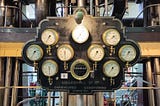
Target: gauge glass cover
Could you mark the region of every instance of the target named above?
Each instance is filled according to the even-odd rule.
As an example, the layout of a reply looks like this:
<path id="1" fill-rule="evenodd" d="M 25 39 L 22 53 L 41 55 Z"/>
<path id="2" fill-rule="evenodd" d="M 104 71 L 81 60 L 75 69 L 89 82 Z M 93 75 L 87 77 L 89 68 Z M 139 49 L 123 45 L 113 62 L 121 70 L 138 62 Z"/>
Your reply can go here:
<path id="1" fill-rule="evenodd" d="M 58 34 L 55 30 L 51 29 L 47 29 L 43 31 L 41 37 L 42 42 L 46 45 L 54 45 L 58 42 L 59 38 Z"/>
<path id="2" fill-rule="evenodd" d="M 72 47 L 68 44 L 64 44 L 62 45 L 58 48 L 57 53 L 58 58 L 62 61 L 68 61 L 73 58 L 74 54 L 74 51 Z"/>
<path id="3" fill-rule="evenodd" d="M 89 59 L 93 60 L 91 61 L 97 61 L 95 62 L 100 61 L 103 59 L 104 55 L 105 55 L 104 50 L 102 46 L 97 44 L 92 44 L 89 48 L 87 52 Z"/>
<path id="4" fill-rule="evenodd" d="M 120 66 L 117 62 L 113 60 L 110 60 L 106 62 L 103 66 L 103 72 L 106 76 L 111 77 L 115 77 L 119 74 L 120 70 Z"/>
<path id="5" fill-rule="evenodd" d="M 86 27 L 82 25 L 79 25 L 75 27 L 72 32 L 72 38 L 75 42 L 80 44 L 86 42 L 87 41 L 89 37 L 89 33 Z"/>
<path id="6" fill-rule="evenodd" d="M 120 39 L 120 33 L 115 29 L 109 29 L 107 30 L 103 33 L 102 38 L 103 42 L 108 46 L 115 46 L 119 43 Z"/>
<path id="7" fill-rule="evenodd" d="M 28 59 L 32 61 L 36 61 L 40 60 L 43 56 L 43 52 L 42 48 L 38 45 L 31 45 L 27 48 L 26 53 L 26 55 Z"/>
<path id="8" fill-rule="evenodd" d="M 119 52 L 119 56 L 121 60 L 125 62 L 129 62 L 133 61 L 136 57 L 137 53 L 136 55 L 136 49 L 131 45 L 124 45 L 120 48 Z"/>
<path id="9" fill-rule="evenodd" d="M 58 71 L 58 66 L 56 62 L 52 60 L 46 60 L 42 65 L 42 71 L 45 76 L 50 77 L 55 75 Z"/>

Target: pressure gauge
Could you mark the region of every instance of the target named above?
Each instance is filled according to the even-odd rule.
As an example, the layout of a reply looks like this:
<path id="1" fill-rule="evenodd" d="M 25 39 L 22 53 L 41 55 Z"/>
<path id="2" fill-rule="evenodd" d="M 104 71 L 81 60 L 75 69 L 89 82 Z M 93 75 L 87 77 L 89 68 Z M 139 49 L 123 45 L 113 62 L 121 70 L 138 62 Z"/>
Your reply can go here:
<path id="1" fill-rule="evenodd" d="M 102 38 L 103 42 L 108 46 L 115 46 L 119 43 L 120 39 L 120 33 L 115 29 L 109 29 L 107 30 L 103 33 Z"/>
<path id="2" fill-rule="evenodd" d="M 72 47 L 68 44 L 64 44 L 62 45 L 58 48 L 57 53 L 58 58 L 62 61 L 68 61 L 73 58 L 74 54 L 74 51 Z"/>
<path id="3" fill-rule="evenodd" d="M 36 61 L 40 60 L 43 56 L 43 51 L 41 47 L 38 45 L 35 44 L 31 45 L 27 48 L 26 53 L 28 59 L 32 61 Z"/>
<path id="4" fill-rule="evenodd" d="M 120 59 L 125 62 L 129 62 L 133 61 L 136 57 L 137 53 L 136 52 L 135 46 L 134 48 L 132 45 L 123 45 L 120 49 L 118 53 Z"/>
<path id="5" fill-rule="evenodd" d="M 72 38 L 75 42 L 80 44 L 86 42 L 87 41 L 89 37 L 89 33 L 86 27 L 82 25 L 79 25 L 75 27 L 72 32 Z"/>
<path id="6" fill-rule="evenodd" d="M 115 77 L 119 74 L 120 70 L 120 66 L 117 62 L 113 60 L 110 60 L 106 62 L 103 66 L 103 73 L 108 77 Z"/>
<path id="7" fill-rule="evenodd" d="M 46 45 L 54 45 L 58 42 L 59 38 L 58 34 L 55 30 L 51 29 L 47 29 L 43 31 L 41 37 L 42 42 Z"/>
<path id="8" fill-rule="evenodd" d="M 42 65 L 42 72 L 45 76 L 50 77 L 55 75 L 58 71 L 58 66 L 56 62 L 52 60 L 47 60 L 43 62 Z"/>
<path id="9" fill-rule="evenodd" d="M 91 61 L 97 61 L 95 62 L 100 61 L 103 59 L 105 52 L 104 54 L 104 50 L 102 46 L 97 44 L 92 44 L 89 48 L 87 52 L 89 59 L 93 60 Z"/>
<path id="10" fill-rule="evenodd" d="M 90 72 L 90 67 L 87 61 L 86 61 L 82 59 L 78 59 L 74 61 L 71 66 L 71 70 L 69 71 L 71 71 L 71 75 L 76 79 L 79 80 L 83 80 L 87 78 L 89 76 Z"/>

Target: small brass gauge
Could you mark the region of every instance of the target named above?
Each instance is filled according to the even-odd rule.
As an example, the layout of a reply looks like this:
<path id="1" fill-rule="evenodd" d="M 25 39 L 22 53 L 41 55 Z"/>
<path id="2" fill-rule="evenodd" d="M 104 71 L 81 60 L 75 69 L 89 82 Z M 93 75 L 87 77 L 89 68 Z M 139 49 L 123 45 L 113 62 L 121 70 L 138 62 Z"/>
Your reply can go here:
<path id="1" fill-rule="evenodd" d="M 102 46 L 97 44 L 92 44 L 89 48 L 87 52 L 87 54 L 90 60 L 97 62 L 102 60 L 104 56 L 105 55 L 104 50 Z"/>
<path id="2" fill-rule="evenodd" d="M 52 60 L 47 60 L 43 62 L 42 67 L 42 72 L 45 76 L 50 77 L 55 75 L 58 71 L 58 66 L 56 62 Z"/>
<path id="3" fill-rule="evenodd" d="M 46 45 L 48 46 L 53 45 L 54 45 L 58 42 L 59 38 L 58 34 L 55 30 L 51 29 L 47 29 L 43 31 L 41 37 L 42 42 Z"/>
<path id="4" fill-rule="evenodd" d="M 77 43 L 81 44 L 87 41 L 89 37 L 89 33 L 86 27 L 80 24 L 80 25 L 77 26 L 73 29 L 72 34 L 72 39 Z"/>
<path id="5" fill-rule="evenodd" d="M 119 74 L 120 70 L 120 66 L 117 62 L 113 60 L 110 60 L 106 62 L 103 66 L 103 73 L 107 76 L 112 78 L 117 76 Z"/>
<path id="6" fill-rule="evenodd" d="M 102 38 L 103 42 L 108 46 L 115 46 L 119 43 L 120 39 L 120 33 L 115 29 L 109 29 L 107 30 L 103 33 Z"/>
<path id="7" fill-rule="evenodd" d="M 86 61 L 82 59 L 78 59 L 74 61 L 71 66 L 71 70 L 69 71 L 71 71 L 71 75 L 76 79 L 79 80 L 83 80 L 87 78 L 89 76 L 90 72 L 90 67 L 87 61 Z"/>
<path id="8" fill-rule="evenodd" d="M 35 44 L 31 45 L 27 48 L 26 53 L 27 58 L 31 61 L 36 61 L 40 60 L 43 56 L 43 51 L 41 47 L 38 45 Z"/>
<path id="9" fill-rule="evenodd" d="M 74 54 L 74 51 L 72 47 L 68 44 L 64 44 L 62 45 L 58 48 L 57 53 L 58 58 L 62 61 L 68 61 L 73 58 Z"/>
<path id="10" fill-rule="evenodd" d="M 132 45 L 123 45 L 120 49 L 118 53 L 120 59 L 124 62 L 129 62 L 133 61 L 136 57 L 137 53 L 136 52 L 135 46 L 134 48 Z"/>

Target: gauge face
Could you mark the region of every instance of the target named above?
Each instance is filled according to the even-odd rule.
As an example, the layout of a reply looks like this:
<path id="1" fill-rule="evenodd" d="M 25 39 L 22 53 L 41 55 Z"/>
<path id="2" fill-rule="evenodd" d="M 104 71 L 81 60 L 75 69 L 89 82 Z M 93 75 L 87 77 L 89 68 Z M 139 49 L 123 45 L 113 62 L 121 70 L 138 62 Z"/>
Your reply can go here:
<path id="1" fill-rule="evenodd" d="M 103 66 L 103 72 L 106 76 L 111 77 L 115 77 L 119 74 L 120 70 L 120 66 L 119 65 L 116 61 L 112 60 L 110 60 L 106 62 Z"/>
<path id="2" fill-rule="evenodd" d="M 43 52 L 42 48 L 38 45 L 31 45 L 27 48 L 26 52 L 27 58 L 32 61 L 36 61 L 40 60 L 43 56 Z"/>
<path id="3" fill-rule="evenodd" d="M 43 31 L 41 37 L 42 42 L 46 45 L 54 45 L 58 42 L 59 38 L 58 34 L 55 30 L 51 29 L 47 29 Z"/>
<path id="4" fill-rule="evenodd" d="M 65 45 L 62 45 L 58 48 L 57 53 L 58 58 L 62 61 L 68 61 L 73 58 L 74 55 L 74 51 L 72 47 L 68 44 L 63 44 Z"/>
<path id="5" fill-rule="evenodd" d="M 74 61 L 71 66 L 71 74 L 75 79 L 80 80 L 84 80 L 85 79 L 89 76 L 90 72 L 90 67 L 87 61 L 86 61 L 82 59 L 77 59 L 79 60 Z"/>
<path id="6" fill-rule="evenodd" d="M 89 48 L 87 52 L 89 59 L 91 59 L 93 61 L 101 61 L 103 59 L 105 52 L 104 54 L 104 50 L 102 46 L 101 45 L 93 44 L 89 47 Z"/>
<path id="7" fill-rule="evenodd" d="M 136 57 L 137 53 L 136 55 L 136 49 L 131 45 L 124 45 L 120 48 L 119 52 L 119 56 L 121 60 L 125 62 L 129 62 L 133 61 Z"/>
<path id="8" fill-rule="evenodd" d="M 72 39 L 77 43 L 81 43 L 79 44 L 86 42 L 87 41 L 89 37 L 89 33 L 86 27 L 82 25 L 77 25 L 79 26 L 76 26 L 74 30 L 72 32 Z"/>
<path id="9" fill-rule="evenodd" d="M 56 62 L 52 60 L 46 60 L 42 65 L 42 71 L 45 76 L 50 77 L 55 75 L 58 71 L 58 66 Z"/>
<path id="10" fill-rule="evenodd" d="M 115 29 L 109 29 L 105 31 L 102 36 L 102 39 L 105 44 L 109 46 L 115 46 L 119 43 L 120 39 L 120 33 Z"/>

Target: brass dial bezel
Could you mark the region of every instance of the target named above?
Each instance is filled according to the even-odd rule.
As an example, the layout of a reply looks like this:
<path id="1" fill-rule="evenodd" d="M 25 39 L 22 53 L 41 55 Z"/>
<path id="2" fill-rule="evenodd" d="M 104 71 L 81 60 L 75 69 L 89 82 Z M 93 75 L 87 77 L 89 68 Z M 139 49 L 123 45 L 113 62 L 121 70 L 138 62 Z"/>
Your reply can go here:
<path id="1" fill-rule="evenodd" d="M 38 45 L 34 44 L 29 46 L 28 47 L 26 50 L 26 55 L 29 60 L 34 62 L 35 61 L 39 61 L 43 56 L 43 49 Z M 29 50 L 31 47 L 35 47 L 39 50 L 41 54 L 39 55 L 41 56 L 37 58 L 39 59 L 33 59 L 29 56 L 29 52 L 32 52 Z"/>
<path id="2" fill-rule="evenodd" d="M 76 60 L 72 63 L 70 71 L 73 78 L 77 79 L 78 80 L 83 80 L 87 78 L 89 76 L 90 72 L 90 67 L 87 61 L 86 61 L 82 59 L 78 59 Z M 87 69 L 85 74 L 82 76 L 78 76 L 74 71 L 75 66 L 78 64 L 80 63 L 86 66 Z"/>
<path id="3" fill-rule="evenodd" d="M 53 45 L 54 45 L 58 42 L 59 38 L 59 36 L 57 32 L 53 29 L 46 29 L 42 32 L 41 36 L 41 40 L 44 44 L 48 46 Z M 50 32 L 54 34 L 51 36 L 54 36 L 55 40 L 54 42 L 48 44 L 45 40 L 44 42 L 45 39 L 42 37 L 46 37 L 46 36 L 45 32 L 46 34 L 48 30 Z"/>
<path id="4" fill-rule="evenodd" d="M 103 33 L 102 38 L 102 39 L 105 45 L 110 46 L 116 46 L 120 41 L 121 37 L 119 31 L 115 29 L 108 29 Z M 112 31 L 113 31 L 117 33 L 116 36 L 117 37 L 119 38 L 115 40 L 118 40 L 116 42 L 112 44 L 110 43 L 111 39 L 107 39 L 107 35 L 108 36 L 110 35 L 108 33 Z"/>

